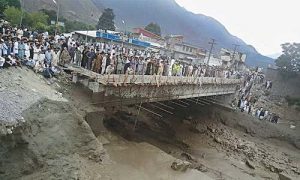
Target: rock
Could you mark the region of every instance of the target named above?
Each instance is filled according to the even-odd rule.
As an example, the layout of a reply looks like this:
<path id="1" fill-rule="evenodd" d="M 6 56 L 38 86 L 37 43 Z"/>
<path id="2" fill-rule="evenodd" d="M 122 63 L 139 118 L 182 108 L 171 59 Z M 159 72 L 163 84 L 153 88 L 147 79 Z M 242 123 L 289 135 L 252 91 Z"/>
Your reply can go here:
<path id="1" fill-rule="evenodd" d="M 208 126 L 207 127 L 207 128 L 210 132 L 215 133 L 216 131 L 217 130 Z"/>
<path id="2" fill-rule="evenodd" d="M 200 165 L 195 168 L 196 169 L 202 172 L 208 172 L 208 170 L 204 165 Z"/>
<path id="3" fill-rule="evenodd" d="M 110 141 L 105 138 L 105 137 L 101 135 L 96 138 L 104 145 L 110 144 Z"/>
<path id="4" fill-rule="evenodd" d="M 6 90 L 6 87 L 1 87 L 0 90 L 0 92 Z"/>
<path id="5" fill-rule="evenodd" d="M 12 129 L 7 129 L 7 134 L 12 134 L 12 132 L 13 134 Z"/>
<path id="6" fill-rule="evenodd" d="M 197 160 L 191 155 L 185 152 L 184 152 L 180 154 L 182 155 L 181 156 L 185 158 L 187 160 L 197 162 Z"/>
<path id="7" fill-rule="evenodd" d="M 21 117 L 20 120 L 20 122 L 25 123 L 25 121 L 24 117 Z"/>
<path id="8" fill-rule="evenodd" d="M 190 121 L 191 120 L 193 119 L 192 116 L 189 116 L 185 118 Z"/>
<path id="9" fill-rule="evenodd" d="M 237 148 L 239 149 L 243 149 L 243 150 L 247 149 L 247 146 L 243 143 L 239 141 L 237 144 Z"/>
<path id="10" fill-rule="evenodd" d="M 200 134 L 200 131 L 198 130 L 194 127 L 189 127 L 189 131 L 195 133 L 196 134 Z"/>
<path id="11" fill-rule="evenodd" d="M 272 163 L 266 162 L 265 161 L 265 166 L 272 172 L 279 173 L 283 172 L 283 169 L 285 168 L 278 166 L 280 165 Z"/>
<path id="12" fill-rule="evenodd" d="M 293 129 L 297 126 L 291 125 L 290 124 L 290 128 Z"/>
<path id="13" fill-rule="evenodd" d="M 294 180 L 294 178 L 293 178 L 287 174 L 282 172 L 280 173 L 279 174 L 279 180 Z"/>
<path id="14" fill-rule="evenodd" d="M 255 169 L 255 165 L 254 162 L 250 161 L 251 160 L 246 160 L 246 165 L 252 169 Z"/>
<path id="15" fill-rule="evenodd" d="M 203 133 L 207 132 L 207 127 L 200 124 L 199 123 L 196 127 L 196 128 L 199 132 L 199 133 L 203 134 Z"/>
<path id="16" fill-rule="evenodd" d="M 220 144 L 222 143 L 221 139 L 217 137 L 216 138 L 215 136 L 214 141 Z"/>
<path id="17" fill-rule="evenodd" d="M 189 168 L 191 167 L 191 163 L 187 162 L 188 161 L 183 161 L 179 159 L 177 159 L 172 163 L 171 168 L 176 171 L 180 171 L 184 172 Z"/>

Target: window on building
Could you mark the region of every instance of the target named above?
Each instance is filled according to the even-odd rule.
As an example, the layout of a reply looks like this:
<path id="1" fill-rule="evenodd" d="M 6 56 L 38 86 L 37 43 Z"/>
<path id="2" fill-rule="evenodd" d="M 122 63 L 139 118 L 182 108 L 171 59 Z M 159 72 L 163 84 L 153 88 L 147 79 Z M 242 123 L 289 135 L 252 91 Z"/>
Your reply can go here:
<path id="1" fill-rule="evenodd" d="M 189 51 L 192 52 L 192 48 L 191 47 Z"/>

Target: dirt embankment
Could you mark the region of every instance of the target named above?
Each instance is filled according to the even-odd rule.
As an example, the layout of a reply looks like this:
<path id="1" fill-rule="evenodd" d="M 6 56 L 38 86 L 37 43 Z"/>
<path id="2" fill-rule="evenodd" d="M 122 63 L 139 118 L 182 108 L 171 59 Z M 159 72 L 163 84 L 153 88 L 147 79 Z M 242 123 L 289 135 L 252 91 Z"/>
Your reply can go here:
<path id="1" fill-rule="evenodd" d="M 97 175 L 89 172 L 88 167 L 90 165 L 83 162 L 90 160 L 90 164 L 95 166 L 105 160 L 105 153 L 101 143 L 98 142 L 88 125 L 76 112 L 76 110 L 66 103 L 52 101 L 46 99 L 36 103 L 24 112 L 23 115 L 26 122 L 22 127 L 18 127 L 12 135 L 1 137 L 1 154 L 0 179 L 15 179 L 19 178 L 26 179 L 38 179 L 47 177 L 49 179 L 95 179 Z"/>
<path id="2" fill-rule="evenodd" d="M 68 84 L 68 77 L 64 80 L 64 74 L 57 79 L 52 79 L 52 84 L 40 75 L 36 74 L 31 70 L 24 67 L 22 68 L 11 68 L 0 71 L 1 78 L 0 83 L 0 94 L 2 98 L 0 107 L 0 179 L 99 179 L 101 173 L 94 171 L 90 171 L 91 167 L 100 167 L 104 162 L 109 161 L 102 144 L 98 141 L 88 125 L 84 120 L 83 114 L 79 114 L 82 110 L 75 109 L 73 103 L 64 98 Z"/>
<path id="3" fill-rule="evenodd" d="M 242 113 L 237 110 L 226 109 L 219 107 L 221 108 L 215 108 L 210 111 L 211 119 L 214 119 L 220 122 L 224 125 L 246 133 L 254 137 L 268 139 L 275 139 L 280 140 L 292 145 L 300 150 L 300 126 L 297 125 L 295 128 L 291 129 L 289 125 L 284 123 L 274 124 L 264 120 L 260 120 L 245 113 Z"/>

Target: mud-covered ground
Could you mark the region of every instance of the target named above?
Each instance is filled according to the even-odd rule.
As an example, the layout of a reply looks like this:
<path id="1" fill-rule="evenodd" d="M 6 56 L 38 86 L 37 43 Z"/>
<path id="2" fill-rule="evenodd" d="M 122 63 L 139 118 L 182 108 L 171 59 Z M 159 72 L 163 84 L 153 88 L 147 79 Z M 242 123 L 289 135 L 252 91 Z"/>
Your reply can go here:
<path id="1" fill-rule="evenodd" d="M 12 98 L 7 97 L 5 103 L 13 107 L 19 107 L 5 114 L 5 117 L 22 117 L 22 122 L 16 127 L 2 123 L 0 141 L 0 179 L 87 179 L 122 180 L 185 179 L 189 180 L 202 179 L 278 179 L 279 175 L 299 179 L 300 149 L 299 151 L 300 129 L 296 121 L 296 128 L 291 129 L 287 123 L 274 124 L 254 119 L 250 116 L 228 109 L 215 106 L 200 106 L 190 104 L 188 108 L 180 108 L 173 104 L 168 104 L 174 107 L 174 115 L 162 114 L 164 118 L 158 118 L 143 111 L 137 116 L 137 109 L 133 107 L 123 107 L 121 111 L 115 108 L 114 111 L 97 106 L 91 105 L 92 94 L 82 87 L 70 83 L 71 77 L 66 74 L 50 82 L 35 74 L 30 70 L 24 69 L 11 69 L 1 72 L 2 78 L 0 90 L 2 94 L 13 94 Z M 171 168 L 171 164 L 179 159 L 191 163 L 186 171 L 175 171 Z M 137 119 L 136 129 L 132 129 Z M 8 128 L 12 130 L 12 134 L 8 133 Z M 142 105 L 151 109 L 150 105 Z M 15 79 L 11 83 L 9 79 Z"/>

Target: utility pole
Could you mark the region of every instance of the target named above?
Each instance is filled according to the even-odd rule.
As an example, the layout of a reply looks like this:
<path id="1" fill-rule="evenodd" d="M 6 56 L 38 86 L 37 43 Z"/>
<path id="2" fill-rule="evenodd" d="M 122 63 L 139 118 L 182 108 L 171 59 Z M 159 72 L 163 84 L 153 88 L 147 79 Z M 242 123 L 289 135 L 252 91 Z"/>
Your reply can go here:
<path id="1" fill-rule="evenodd" d="M 234 50 L 231 60 L 234 60 L 236 51 L 237 51 L 237 48 L 241 45 L 236 44 L 232 44 L 234 45 Z"/>
<path id="2" fill-rule="evenodd" d="M 21 12 L 20 25 L 20 29 L 22 25 L 24 12 L 23 7 L 23 0 L 20 0 L 21 8 Z"/>
<path id="3" fill-rule="evenodd" d="M 213 41 L 208 43 L 211 44 L 211 48 L 210 49 L 208 58 L 207 65 L 209 65 L 209 61 L 211 56 L 214 45 L 216 45 L 215 40 L 216 39 L 212 39 L 212 40 Z"/>
<path id="4" fill-rule="evenodd" d="M 60 8 L 59 5 L 56 0 L 53 0 L 54 3 L 57 7 L 57 13 L 56 22 L 55 33 L 55 37 L 57 35 L 58 29 L 59 15 Z"/>
<path id="5" fill-rule="evenodd" d="M 233 52 L 231 60 L 233 64 L 235 67 L 236 70 L 236 66 L 234 61 L 235 57 L 235 52 L 236 54 L 237 48 L 241 45 L 236 44 L 232 44 L 234 45 L 234 52 Z"/>

